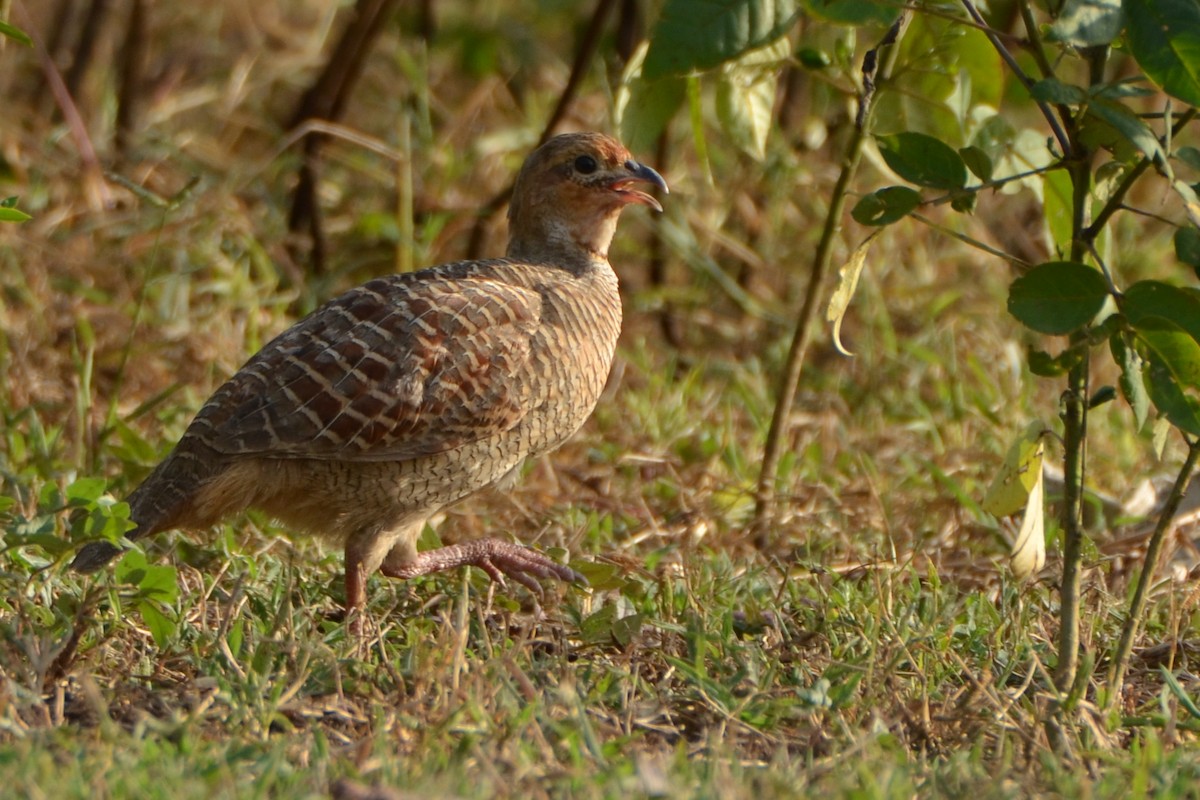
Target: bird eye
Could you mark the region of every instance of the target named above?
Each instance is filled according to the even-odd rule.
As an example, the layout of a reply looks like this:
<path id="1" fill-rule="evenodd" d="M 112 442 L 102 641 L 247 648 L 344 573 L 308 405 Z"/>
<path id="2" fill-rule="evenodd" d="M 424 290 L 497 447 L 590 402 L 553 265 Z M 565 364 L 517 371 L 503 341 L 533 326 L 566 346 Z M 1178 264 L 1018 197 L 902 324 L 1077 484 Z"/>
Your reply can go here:
<path id="1" fill-rule="evenodd" d="M 581 155 L 575 159 L 574 166 L 577 171 L 582 174 L 589 174 L 593 173 L 597 170 L 598 165 L 595 159 L 588 155 Z"/>

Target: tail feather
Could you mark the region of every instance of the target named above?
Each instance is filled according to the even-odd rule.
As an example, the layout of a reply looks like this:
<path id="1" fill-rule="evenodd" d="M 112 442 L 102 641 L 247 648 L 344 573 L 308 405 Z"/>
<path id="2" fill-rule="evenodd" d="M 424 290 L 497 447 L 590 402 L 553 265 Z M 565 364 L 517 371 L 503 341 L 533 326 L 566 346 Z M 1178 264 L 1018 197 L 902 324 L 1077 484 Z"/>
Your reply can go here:
<path id="1" fill-rule="evenodd" d="M 130 517 L 137 527 L 125 534 L 127 539 L 136 540 L 186 523 L 187 505 L 198 488 L 212 475 L 216 468 L 216 459 L 196 452 L 197 447 L 188 447 L 182 444 L 152 472 L 127 498 L 130 509 Z M 92 541 L 80 548 L 71 564 L 71 569 L 84 573 L 96 572 L 127 549 L 108 541 Z"/>
<path id="2" fill-rule="evenodd" d="M 124 552 L 124 549 L 108 541 L 93 541 L 84 545 L 77 553 L 70 566 L 72 570 L 86 574 L 98 571 L 114 558 Z"/>

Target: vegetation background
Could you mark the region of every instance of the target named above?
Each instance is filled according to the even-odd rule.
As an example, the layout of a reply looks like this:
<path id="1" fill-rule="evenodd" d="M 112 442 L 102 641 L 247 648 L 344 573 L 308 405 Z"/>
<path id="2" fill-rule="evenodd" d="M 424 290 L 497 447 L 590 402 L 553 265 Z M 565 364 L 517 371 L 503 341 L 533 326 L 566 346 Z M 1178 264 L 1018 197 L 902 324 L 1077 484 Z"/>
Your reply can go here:
<path id="1" fill-rule="evenodd" d="M 845 217 L 831 257 L 841 265 L 879 229 L 839 334 L 845 357 L 822 328 L 806 356 L 765 530 L 755 527 L 756 483 L 797 315 L 853 130 L 861 62 L 895 15 L 837 23 L 829 2 L 787 17 L 782 50 L 657 84 L 636 70 L 667 3 L 543 0 L 493 2 L 27 2 L 12 0 L 0 15 L 36 42 L 0 37 L 0 193 L 33 218 L 0 225 L 0 523 L 0 774 L 12 797 L 771 796 L 1194 796 L 1200 769 L 1192 661 L 1199 645 L 1192 522 L 1173 526 L 1116 707 L 1103 707 L 1101 674 L 1117 643 L 1152 526 L 1135 500 L 1179 470 L 1187 444 L 1136 429 L 1122 400 L 1092 408 L 1081 623 L 1082 667 L 1068 698 L 1057 689 L 1059 530 L 1048 518 L 1049 567 L 1021 582 L 1007 568 L 1015 526 L 979 506 L 1018 430 L 1056 416 L 1061 386 L 1030 374 L 1025 350 L 1035 340 L 1004 308 L 1017 268 L 980 250 L 982 244 L 1036 263 L 1054 258 L 1055 234 L 1038 191 L 988 192 L 972 216 L 936 202 L 881 229 Z M 65 570 L 78 541 L 123 532 L 123 497 L 169 449 L 202 401 L 263 343 L 324 300 L 374 275 L 504 250 L 503 200 L 516 168 L 548 128 L 616 131 L 672 185 L 663 216 L 627 212 L 611 258 L 622 278 L 627 322 L 608 392 L 584 430 L 507 493 L 489 492 L 447 512 L 429 541 L 503 532 L 571 558 L 592 586 L 551 588 L 541 614 L 521 588 L 498 591 L 474 570 L 404 583 L 372 579 L 369 612 L 379 627 L 364 648 L 340 623 L 340 556 L 251 514 L 207 535 L 164 536 L 94 578 Z M 1130 277 L 1185 279 L 1171 236 L 1181 216 L 1160 186 L 1129 196 L 1141 212 L 1113 220 L 1109 251 Z M 969 40 L 953 57 L 911 78 L 954 78 L 963 131 L 981 96 L 1018 132 L 1037 122 L 1037 111 L 991 50 Z M 894 164 L 869 142 L 850 203 L 895 180 Z M 912 85 L 880 101 L 881 125 L 916 126 L 923 111 Z M 1019 30 L 1019 5 L 999 2 L 985 12 L 998 31 Z M 355 20 L 374 22 L 365 41 L 339 51 Z M 1093 384 L 1118 384 L 1119 369 L 1097 362 Z M 929 5 L 931 15 L 964 19 L 961 7 Z M 923 23 L 930 53 L 943 45 L 934 23 Z M 781 12 L 783 2 L 724 4 Z"/>

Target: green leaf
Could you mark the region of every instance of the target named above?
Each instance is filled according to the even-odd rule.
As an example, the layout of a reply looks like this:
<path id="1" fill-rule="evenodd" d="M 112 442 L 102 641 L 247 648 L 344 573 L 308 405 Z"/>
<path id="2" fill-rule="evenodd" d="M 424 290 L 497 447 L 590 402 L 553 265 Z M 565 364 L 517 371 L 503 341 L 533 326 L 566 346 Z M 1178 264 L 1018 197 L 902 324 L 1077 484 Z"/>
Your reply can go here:
<path id="1" fill-rule="evenodd" d="M 1151 399 L 1160 412 L 1175 426 L 1190 434 L 1200 436 L 1200 400 L 1195 392 L 1200 386 L 1200 344 L 1192 333 L 1166 317 L 1146 316 L 1135 324 L 1137 339 L 1146 363 L 1142 373 Z M 1194 321 L 1192 327 L 1200 325 L 1199 319 Z"/>
<path id="2" fill-rule="evenodd" d="M 139 590 L 145 597 L 168 603 L 174 602 L 178 597 L 179 590 L 177 572 L 174 567 L 159 565 L 151 565 L 146 568 L 145 575 L 138 585 Z"/>
<path id="3" fill-rule="evenodd" d="M 239 657 L 244 639 L 246 618 L 243 615 L 230 625 L 228 633 L 226 637 L 226 643 L 230 652 L 235 659 Z"/>
<path id="4" fill-rule="evenodd" d="M 1027 355 L 1029 369 L 1033 374 L 1043 377 L 1056 377 L 1064 374 L 1081 361 L 1082 353 L 1076 348 L 1068 348 L 1057 356 L 1052 356 L 1047 352 L 1031 348 Z"/>
<path id="5" fill-rule="evenodd" d="M 1146 346 L 1145 353 L 1149 359 L 1165 368 L 1178 387 L 1200 388 L 1200 343 L 1181 327 L 1162 317 L 1148 317 L 1140 321 L 1135 328 L 1138 341 Z"/>
<path id="6" fill-rule="evenodd" d="M 622 577 L 620 568 L 613 564 L 594 561 L 571 562 L 571 567 L 582 574 L 587 581 L 590 588 L 597 592 L 620 588 L 624 581 Z"/>
<path id="7" fill-rule="evenodd" d="M 1042 174 L 1043 215 L 1050 244 L 1059 256 L 1067 255 L 1070 249 L 1072 234 L 1072 195 L 1073 189 L 1069 173 L 1065 170 L 1058 169 Z"/>
<path id="8" fill-rule="evenodd" d="M 1001 179 L 1047 167 L 1054 158 L 1043 132 L 1028 128 L 1018 131 L 1002 115 L 994 114 L 985 118 L 977 126 L 970 142 L 972 146 L 983 150 L 991 160 L 993 167 L 992 179 Z M 1034 174 L 1009 183 L 1000 189 L 1001 193 L 1012 194 L 1026 187 L 1038 193 L 1043 189 L 1041 176 Z"/>
<path id="9" fill-rule="evenodd" d="M 957 212 L 970 214 L 974 212 L 978 195 L 976 191 L 957 190 L 951 193 L 951 208 Z"/>
<path id="10" fill-rule="evenodd" d="M 617 620 L 612 624 L 611 629 L 612 638 L 622 647 L 627 647 L 640 632 L 645 620 L 645 615 L 638 613 L 628 615 Z"/>
<path id="11" fill-rule="evenodd" d="M 177 572 L 174 567 L 148 564 L 145 554 L 138 550 L 130 550 L 120 561 L 114 571 L 115 578 L 120 582 L 132 584 L 138 587 L 138 595 L 144 599 L 172 603 L 177 599 L 179 593 Z"/>
<path id="12" fill-rule="evenodd" d="M 981 505 L 984 511 L 998 517 L 1013 514 L 1025 508 L 1029 496 L 1042 471 L 1044 455 L 1043 435 L 1047 432 L 1047 427 L 1040 420 L 1031 421 L 1010 446 L 1001 469 L 995 474 Z"/>
<path id="13" fill-rule="evenodd" d="M 1071 45 L 1083 47 L 1109 44 L 1120 35 L 1123 19 L 1121 0 L 1066 0 L 1061 13 L 1051 28 L 1053 38 Z"/>
<path id="14" fill-rule="evenodd" d="M 1115 361 L 1121 369 L 1119 384 L 1123 395 L 1133 411 L 1135 419 L 1135 429 L 1140 431 L 1144 426 L 1149 414 L 1150 399 L 1145 386 L 1143 371 L 1145 365 L 1133 344 L 1129 339 L 1129 333 L 1119 332 L 1109 338 L 1110 349 Z"/>
<path id="15" fill-rule="evenodd" d="M 962 188 L 966 184 L 967 170 L 963 160 L 953 148 L 933 136 L 916 132 L 903 132 L 896 134 L 877 137 L 880 152 L 890 168 L 906 180 L 917 185 L 946 190 Z"/>
<path id="16" fill-rule="evenodd" d="M 724 68 L 718 82 L 716 94 L 716 110 L 724 131 L 739 148 L 755 159 L 762 160 L 766 155 L 766 141 L 772 125 L 777 81 L 780 67 L 790 56 L 790 47 L 787 38 L 781 38 L 767 46 L 750 52 Z"/>
<path id="17" fill-rule="evenodd" d="M 1186 709 L 1193 719 L 1200 719 L 1200 709 L 1181 685 L 1170 670 L 1164 665 L 1159 665 L 1160 672 L 1170 690 L 1179 700 L 1182 706 Z"/>
<path id="18" fill-rule="evenodd" d="M 1123 314 L 1135 328 L 1141 328 L 1144 322 L 1164 319 L 1191 335 L 1196 341 L 1200 343 L 1200 294 L 1195 290 L 1183 289 L 1157 281 L 1139 281 L 1128 287 L 1121 298 L 1120 305 Z"/>
<path id="19" fill-rule="evenodd" d="M 94 502 L 106 492 L 107 484 L 105 479 L 97 477 L 85 477 L 74 480 L 65 490 L 67 504 L 73 506 L 83 506 Z"/>
<path id="20" fill-rule="evenodd" d="M 143 599 L 137 606 L 139 612 L 147 627 L 150 631 L 157 647 L 161 649 L 167 646 L 177 630 L 177 623 L 163 613 L 155 603 Z"/>
<path id="21" fill-rule="evenodd" d="M 613 639 L 613 625 L 616 620 L 617 606 L 612 603 L 608 603 L 582 620 L 580 624 L 580 636 L 583 641 L 590 644 L 607 644 Z"/>
<path id="22" fill-rule="evenodd" d="M 1088 105 L 1088 113 L 1112 127 L 1116 133 L 1131 144 L 1142 154 L 1156 164 L 1167 166 L 1166 155 L 1158 139 L 1146 123 L 1128 108 L 1113 101 L 1101 98 L 1093 98 Z"/>
<path id="23" fill-rule="evenodd" d="M 810 70 L 822 70 L 828 67 L 832 64 L 832 58 L 823 50 L 817 47 L 809 46 L 804 46 L 799 48 L 796 54 L 796 58 L 803 67 Z"/>
<path id="24" fill-rule="evenodd" d="M 683 103 L 686 93 L 686 79 L 676 76 L 670 76 L 650 81 L 643 76 L 642 69 L 648 45 L 643 42 L 627 63 L 614 102 L 615 109 L 614 113 L 623 143 L 634 152 L 644 152 L 652 149 L 661 134 Z"/>
<path id="25" fill-rule="evenodd" d="M 968 131 L 974 130 L 978 123 L 977 114 L 981 107 L 999 108 L 1002 103 L 1005 70 L 1001 58 L 982 32 L 957 22 L 917 13 L 910 23 L 901 43 L 896 67 L 888 84 L 890 91 L 879 92 L 872 120 L 874 132 L 880 135 L 905 131 L 924 132 L 957 147 L 965 144 Z"/>
<path id="26" fill-rule="evenodd" d="M 1193 268 L 1198 278 L 1200 278 L 1200 231 L 1192 227 L 1180 227 L 1174 234 L 1174 246 L 1177 259 L 1181 262 Z"/>
<path id="27" fill-rule="evenodd" d="M 1040 102 L 1069 104 L 1078 105 L 1086 101 L 1088 97 L 1086 90 L 1078 86 L 1064 83 L 1054 78 L 1048 78 L 1036 82 L 1030 89 L 1030 94 L 1033 99 Z"/>
<path id="28" fill-rule="evenodd" d="M 15 40 L 27 46 L 33 46 L 32 39 L 22 30 L 4 21 L 0 21 L 0 34 Z"/>
<path id="29" fill-rule="evenodd" d="M 1172 189 L 1184 200 L 1184 210 L 1192 225 L 1200 228 L 1200 197 L 1197 196 L 1196 190 L 1181 180 L 1176 179 L 1171 181 Z M 1200 187 L 1199 183 L 1196 187 Z"/>
<path id="30" fill-rule="evenodd" d="M 1151 397 L 1156 407 L 1171 424 L 1183 431 L 1194 436 L 1200 436 L 1200 403 L 1195 398 L 1185 394 L 1180 387 L 1170 381 L 1169 373 L 1162 366 L 1152 362 L 1146 373 Z"/>
<path id="31" fill-rule="evenodd" d="M 987 152 L 979 147 L 971 145 L 958 150 L 959 154 L 967 168 L 981 181 L 985 183 L 991 180 L 994 172 L 994 167 L 991 159 Z"/>
<path id="32" fill-rule="evenodd" d="M 1200 106 L 1200 4 L 1193 0 L 1123 0 L 1127 18 L 1127 42 L 1131 53 L 1150 79 L 1167 93 L 1191 105 Z"/>
<path id="33" fill-rule="evenodd" d="M 1200 170 L 1200 149 L 1190 146 L 1176 148 L 1173 155 L 1185 164 L 1195 170 Z"/>
<path id="34" fill-rule="evenodd" d="M 804 0 L 803 7 L 814 16 L 830 22 L 857 27 L 872 25 L 887 26 L 892 24 L 900 12 L 900 8 L 897 4 L 883 0 Z"/>
<path id="35" fill-rule="evenodd" d="M 643 68 L 643 77 L 652 80 L 671 75 L 682 76 L 711 69 L 736 59 L 746 52 L 759 48 L 781 37 L 793 24 L 799 13 L 794 0 L 667 0 L 652 33 Z"/>
<path id="36" fill-rule="evenodd" d="M 14 208 L 4 207 L 0 209 L 0 221 L 7 222 L 23 222 L 33 218 L 29 214 Z"/>
<path id="37" fill-rule="evenodd" d="M 1097 408 L 1114 400 L 1116 395 L 1115 389 L 1110 385 L 1104 385 L 1095 391 L 1088 400 L 1088 408 L 1093 409 Z"/>
<path id="38" fill-rule="evenodd" d="M 1089 90 L 1091 96 L 1119 100 L 1129 97 L 1141 98 L 1154 96 L 1157 91 L 1146 86 L 1137 85 L 1134 81 L 1149 83 L 1142 76 L 1136 78 L 1123 80 L 1113 83 L 1103 83 L 1092 86 Z"/>
<path id="39" fill-rule="evenodd" d="M 1106 283 L 1098 271 L 1085 265 L 1073 262 L 1062 261 L 1045 263 L 1035 267 L 1012 283 L 1008 300 L 1008 311 L 1030 329 L 1044 334 L 1065 335 L 1090 323 L 1103 307 L 1108 295 Z"/>
<path id="40" fill-rule="evenodd" d="M 860 199 L 851 212 L 852 218 L 863 225 L 882 226 L 890 224 L 908 215 L 920 205 L 922 199 L 920 193 L 908 187 L 902 186 L 893 186 L 881 189 Z"/>

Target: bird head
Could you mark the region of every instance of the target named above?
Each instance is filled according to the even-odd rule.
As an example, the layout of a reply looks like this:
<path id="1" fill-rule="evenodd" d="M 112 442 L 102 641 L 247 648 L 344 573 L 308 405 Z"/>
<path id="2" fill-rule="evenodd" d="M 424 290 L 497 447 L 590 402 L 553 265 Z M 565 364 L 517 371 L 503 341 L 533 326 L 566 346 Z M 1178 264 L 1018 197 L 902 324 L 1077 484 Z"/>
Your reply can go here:
<path id="1" fill-rule="evenodd" d="M 516 180 L 509 210 L 510 236 L 508 255 L 514 258 L 543 261 L 570 266 L 605 260 L 621 209 L 630 204 L 646 205 L 661 212 L 663 208 L 656 198 L 634 187 L 647 183 L 668 193 L 666 181 L 653 169 L 640 163 L 615 139 L 599 133 L 572 133 L 555 136 L 533 152 L 527 159 Z"/>

